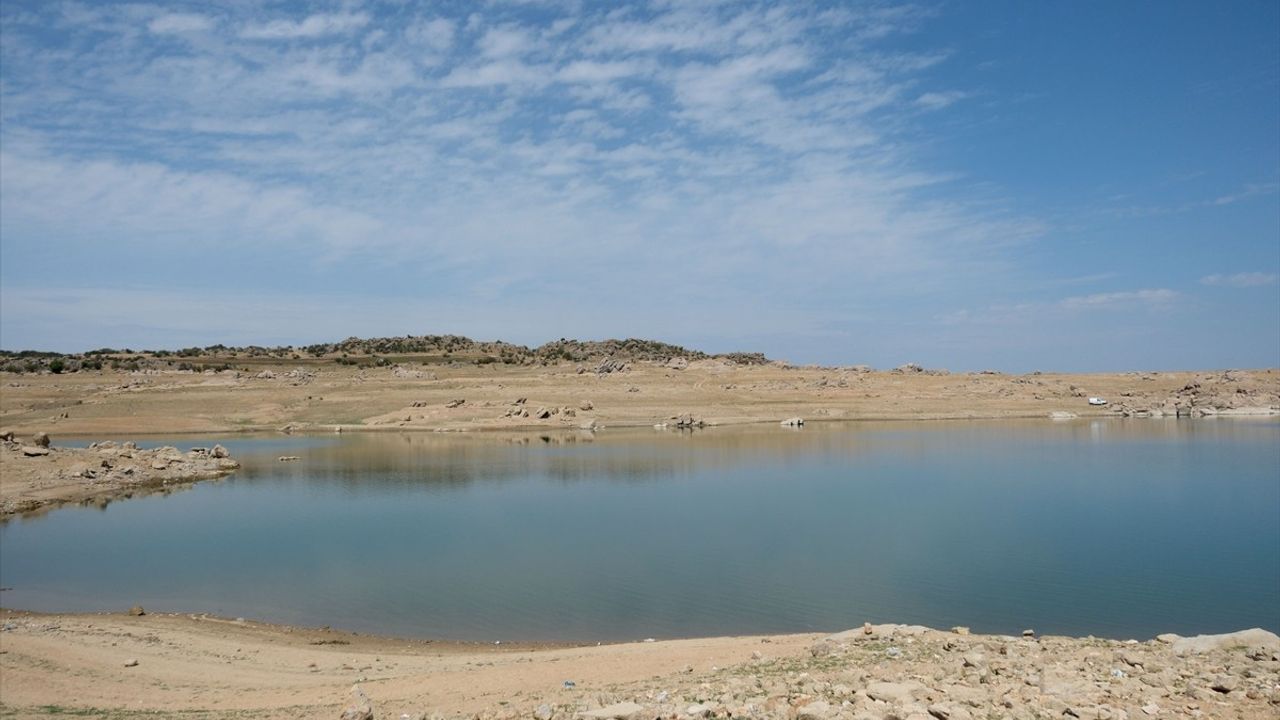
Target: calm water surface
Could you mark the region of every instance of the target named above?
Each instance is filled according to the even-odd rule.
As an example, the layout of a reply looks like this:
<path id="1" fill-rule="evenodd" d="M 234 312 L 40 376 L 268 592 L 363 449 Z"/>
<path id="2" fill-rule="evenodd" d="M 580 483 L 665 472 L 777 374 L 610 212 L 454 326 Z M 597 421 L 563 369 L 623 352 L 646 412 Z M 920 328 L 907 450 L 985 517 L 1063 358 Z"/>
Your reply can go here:
<path id="1" fill-rule="evenodd" d="M 1160 632 L 1215 632 L 1258 626 L 1280 631 L 1280 421 L 1264 420 L 1005 422 L 815 425 L 796 432 L 773 427 L 680 434 L 605 432 L 597 436 L 504 437 L 430 434 L 186 439 L 179 446 L 223 441 L 244 464 L 236 476 L 170 494 L 114 502 L 104 508 L 72 507 L 0 525 L 0 600 L 5 606 L 50 611 L 122 610 L 138 602 L 150 610 L 196 612 L 414 636 L 479 640 L 600 640 L 842 629 L 870 621 L 972 626 L 977 631 L 1150 637 Z M 282 453 L 302 456 L 295 464 L 276 461 Z"/>

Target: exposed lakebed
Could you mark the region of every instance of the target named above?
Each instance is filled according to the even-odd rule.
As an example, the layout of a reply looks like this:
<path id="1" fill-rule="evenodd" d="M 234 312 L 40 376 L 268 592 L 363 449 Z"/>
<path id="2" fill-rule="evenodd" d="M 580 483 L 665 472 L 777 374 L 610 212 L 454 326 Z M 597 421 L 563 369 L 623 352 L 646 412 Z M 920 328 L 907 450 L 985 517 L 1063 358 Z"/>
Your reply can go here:
<path id="1" fill-rule="evenodd" d="M 139 603 L 154 611 L 198 612 L 410 636 L 475 640 L 584 641 L 842 629 L 869 621 L 972 626 L 975 631 L 1146 637 L 1162 632 L 1216 632 L 1256 626 L 1280 631 L 1280 421 L 1266 419 L 859 423 L 705 430 L 506 435 L 429 433 L 158 439 L 151 444 L 226 445 L 243 466 L 230 478 L 98 507 L 70 507 L 0 525 L 0 602 L 9 607 L 48 611 L 122 610 Z"/>

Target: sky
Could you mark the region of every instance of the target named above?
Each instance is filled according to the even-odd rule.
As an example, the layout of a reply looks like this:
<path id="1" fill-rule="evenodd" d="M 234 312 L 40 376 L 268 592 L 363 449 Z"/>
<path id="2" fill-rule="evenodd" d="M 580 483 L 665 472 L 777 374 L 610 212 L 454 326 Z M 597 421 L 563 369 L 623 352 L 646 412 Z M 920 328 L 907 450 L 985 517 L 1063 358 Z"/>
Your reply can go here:
<path id="1" fill-rule="evenodd" d="M 560 338 L 646 337 L 713 351 L 760 351 L 791 362 L 1007 370 L 1107 371 L 1280 366 L 1280 4 L 1273 2 L 733 2 L 167 2 L 163 4 L 0 0 L 0 348 L 75 351 L 97 348 L 309 343 L 347 338 L 451 333 L 534 345 Z"/>

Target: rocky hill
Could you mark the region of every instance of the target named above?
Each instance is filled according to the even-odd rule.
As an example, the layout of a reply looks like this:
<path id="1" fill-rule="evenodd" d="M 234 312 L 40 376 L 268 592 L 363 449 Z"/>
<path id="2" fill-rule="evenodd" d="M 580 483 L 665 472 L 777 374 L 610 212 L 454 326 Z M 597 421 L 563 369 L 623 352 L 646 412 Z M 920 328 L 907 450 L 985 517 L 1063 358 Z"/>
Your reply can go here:
<path id="1" fill-rule="evenodd" d="M 479 341 L 456 335 L 424 335 L 361 339 L 353 337 L 337 342 L 297 346 L 228 346 L 220 344 L 171 350 L 141 350 L 106 348 L 70 354 L 26 350 L 17 352 L 0 350 L 0 371 L 17 373 L 32 372 L 67 373 L 105 368 L 134 370 L 177 366 L 186 369 L 225 369 L 256 360 L 322 361 L 343 364 L 384 365 L 407 360 L 426 362 L 502 363 L 518 365 L 551 364 L 562 362 L 597 363 L 604 361 L 635 362 L 667 362 L 674 359 L 693 360 L 716 358 L 749 365 L 770 362 L 763 353 L 742 352 L 714 354 L 654 340 L 637 339 L 579 340 L 562 338 L 534 348 L 501 341 Z"/>

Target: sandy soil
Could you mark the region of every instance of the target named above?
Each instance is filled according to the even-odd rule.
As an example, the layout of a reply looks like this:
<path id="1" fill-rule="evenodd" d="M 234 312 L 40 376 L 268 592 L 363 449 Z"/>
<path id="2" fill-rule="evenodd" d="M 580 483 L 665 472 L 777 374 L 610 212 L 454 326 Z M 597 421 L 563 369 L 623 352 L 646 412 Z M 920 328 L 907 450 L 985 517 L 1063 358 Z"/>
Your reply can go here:
<path id="1" fill-rule="evenodd" d="M 779 365 L 747 366 L 705 359 L 682 369 L 647 363 L 632 363 L 627 371 L 602 374 L 579 372 L 576 366 L 525 367 L 500 365 L 413 366 L 361 369 L 330 364 L 259 366 L 250 371 L 195 374 L 177 371 L 132 374 L 108 371 L 55 375 L 0 375 L 0 427 L 21 432 L 45 431 L 55 438 L 74 434 L 127 440 L 143 434 L 206 433 L 291 428 L 316 431 L 392 429 L 467 430 L 574 427 L 593 421 L 602 426 L 634 426 L 668 422 L 686 412 L 713 424 L 772 422 L 799 416 L 810 422 L 832 419 L 906 419 L 1046 417 L 1055 412 L 1085 416 L 1280 412 L 1280 370 L 1070 375 L 933 374 L 926 372 L 862 372 L 849 368 L 808 368 Z M 1108 406 L 1089 406 L 1088 396 L 1106 397 Z M 540 407 L 551 414 L 537 418 Z"/>
<path id="2" fill-rule="evenodd" d="M 40 615 L 5 610 L 0 638 L 0 716 L 26 718 L 70 714 L 117 718 L 148 716 L 208 718 L 337 718 L 351 703 L 354 684 L 368 699 L 374 717 L 584 718 L 749 717 L 825 720 L 829 718 L 1123 718 L 1168 717 L 1273 718 L 1280 714 L 1280 638 L 1261 631 L 1243 637 L 1190 642 L 1168 637 L 1143 643 L 1087 639 L 981 636 L 889 625 L 837 634 L 697 639 L 582 647 L 520 647 L 434 643 L 185 615 Z"/>

